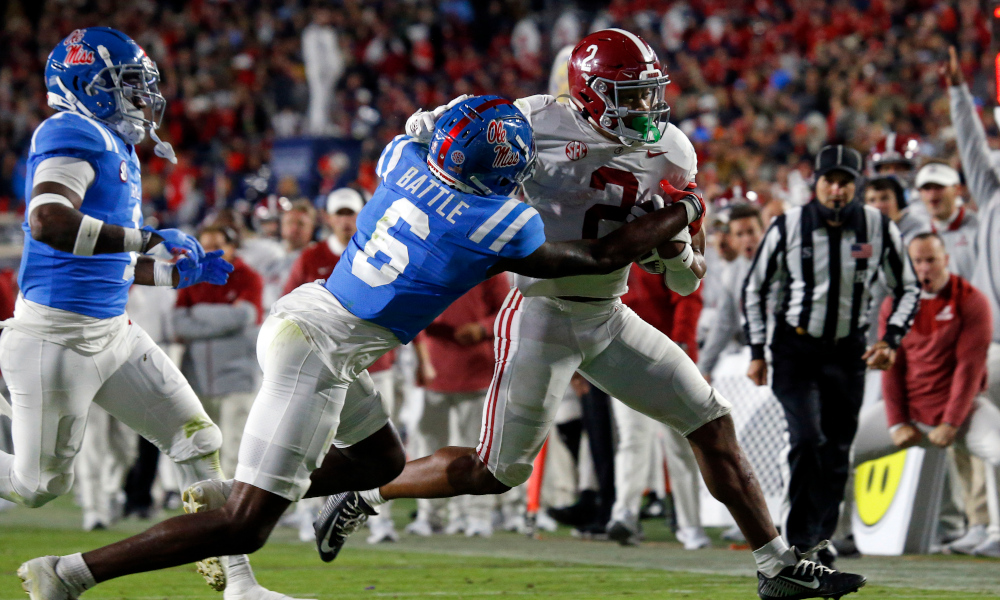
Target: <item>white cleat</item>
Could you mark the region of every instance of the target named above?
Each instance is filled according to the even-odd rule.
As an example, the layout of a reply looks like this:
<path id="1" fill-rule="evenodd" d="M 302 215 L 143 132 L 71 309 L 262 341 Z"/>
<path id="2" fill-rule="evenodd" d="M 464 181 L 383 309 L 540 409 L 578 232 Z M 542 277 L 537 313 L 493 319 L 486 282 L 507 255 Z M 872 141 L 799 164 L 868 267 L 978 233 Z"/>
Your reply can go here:
<path id="1" fill-rule="evenodd" d="M 535 521 L 535 526 L 537 530 L 549 532 L 554 532 L 558 530 L 558 523 L 543 510 L 541 510 L 536 514 Z"/>
<path id="2" fill-rule="evenodd" d="M 975 556 L 996 558 L 1000 558 L 1000 536 L 994 536 L 990 536 L 981 544 L 970 553 Z"/>
<path id="3" fill-rule="evenodd" d="M 244 589 L 226 589 L 223 596 L 224 600 L 305 600 L 295 598 L 281 593 L 270 590 L 255 582 L 253 585 Z M 237 588 L 235 584 L 232 588 Z"/>
<path id="4" fill-rule="evenodd" d="M 697 550 L 709 547 L 711 546 L 711 540 L 701 527 L 683 527 L 678 530 L 676 536 L 678 540 L 683 544 L 685 550 Z"/>
<path id="5" fill-rule="evenodd" d="M 408 534 L 415 535 L 421 537 L 430 537 L 441 532 L 439 527 L 434 527 L 427 519 L 418 519 L 407 525 L 404 530 Z"/>
<path id="6" fill-rule="evenodd" d="M 56 556 L 44 556 L 27 561 L 18 568 L 17 575 L 22 581 L 22 587 L 32 600 L 75 600 L 68 587 L 57 574 L 55 569 L 60 557 Z"/>
<path id="7" fill-rule="evenodd" d="M 192 485 L 182 493 L 182 500 L 184 511 L 189 514 L 204 512 L 222 507 L 226 502 L 233 485 L 233 480 L 222 481 L 218 480 L 206 480 Z M 198 573 L 203 576 L 210 588 L 216 591 L 222 591 L 226 589 L 227 575 L 221 560 L 217 557 L 210 557 L 197 562 L 196 567 Z"/>
<path id="8" fill-rule="evenodd" d="M 390 519 L 379 519 L 377 520 L 369 520 L 370 534 L 366 540 L 368 544 L 391 543 L 398 542 L 400 538 Z"/>
<path id="9" fill-rule="evenodd" d="M 965 534 L 960 538 L 946 545 L 945 548 L 948 552 L 955 554 L 972 554 L 977 547 L 984 543 L 988 538 L 986 525 L 974 525 L 969 527 Z"/>
<path id="10" fill-rule="evenodd" d="M 465 530 L 466 537 L 477 537 L 490 538 L 493 533 L 493 528 L 490 521 L 482 519 L 468 519 L 468 520 Z"/>
<path id="11" fill-rule="evenodd" d="M 465 533 L 466 524 L 464 518 L 459 518 L 449 522 L 447 526 L 445 527 L 444 532 L 445 535 L 459 535 Z"/>

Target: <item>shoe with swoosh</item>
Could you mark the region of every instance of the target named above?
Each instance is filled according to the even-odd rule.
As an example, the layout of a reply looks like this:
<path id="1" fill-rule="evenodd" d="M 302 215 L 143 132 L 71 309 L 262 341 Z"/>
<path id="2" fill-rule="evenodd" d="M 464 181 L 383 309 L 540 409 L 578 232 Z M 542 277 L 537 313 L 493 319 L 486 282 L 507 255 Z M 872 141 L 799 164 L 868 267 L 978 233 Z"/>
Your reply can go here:
<path id="1" fill-rule="evenodd" d="M 866 584 L 866 578 L 861 575 L 843 572 L 828 568 L 810 558 L 828 546 L 829 541 L 824 541 L 805 553 L 801 553 L 793 547 L 799 560 L 796 564 L 785 567 L 775 577 L 769 578 L 758 572 L 758 595 L 763 600 L 797 600 L 809 598 L 829 598 L 838 599 L 847 594 L 857 591 Z"/>
<path id="2" fill-rule="evenodd" d="M 334 560 L 343 546 L 347 537 L 353 533 L 365 523 L 369 517 L 378 514 L 357 492 L 344 492 L 329 497 L 314 524 L 317 547 L 321 559 L 325 562 L 330 562 Z"/>

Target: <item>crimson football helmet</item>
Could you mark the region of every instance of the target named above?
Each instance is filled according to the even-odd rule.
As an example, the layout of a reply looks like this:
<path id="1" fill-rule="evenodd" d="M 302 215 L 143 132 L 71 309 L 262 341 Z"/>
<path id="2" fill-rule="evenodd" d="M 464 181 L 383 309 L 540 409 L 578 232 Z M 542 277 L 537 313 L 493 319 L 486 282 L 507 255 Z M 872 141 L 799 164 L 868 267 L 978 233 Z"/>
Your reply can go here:
<path id="1" fill-rule="evenodd" d="M 618 137 L 625 143 L 656 143 L 666 130 L 670 110 L 664 99 L 665 86 L 671 81 L 663 72 L 656 54 L 646 42 L 636 35 L 621 29 L 606 29 L 587 35 L 574 49 L 569 60 L 568 71 L 570 95 L 573 102 L 594 126 Z"/>
<path id="2" fill-rule="evenodd" d="M 913 135 L 900 135 L 890 131 L 885 138 L 875 145 L 870 152 L 868 162 L 872 175 L 883 174 L 900 174 L 897 169 L 892 169 L 896 173 L 889 173 L 887 167 L 898 166 L 907 171 L 912 171 L 915 167 L 921 150 L 919 138 Z"/>

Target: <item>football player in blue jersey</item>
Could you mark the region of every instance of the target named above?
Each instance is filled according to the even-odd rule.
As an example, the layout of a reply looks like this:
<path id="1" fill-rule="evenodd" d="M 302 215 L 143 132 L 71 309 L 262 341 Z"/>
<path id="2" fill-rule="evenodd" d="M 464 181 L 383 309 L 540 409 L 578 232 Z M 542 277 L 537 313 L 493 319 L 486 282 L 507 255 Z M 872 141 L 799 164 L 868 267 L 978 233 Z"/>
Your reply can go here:
<path id="1" fill-rule="evenodd" d="M 28 507 L 38 507 L 69 491 L 74 480 L 73 463 L 81 445 L 90 404 L 95 403 L 149 440 L 174 461 L 187 483 L 222 477 L 217 454 L 223 438 L 180 371 L 140 327 L 130 322 L 124 310 L 131 284 L 181 288 L 201 282 L 224 284 L 233 268 L 221 258 L 221 251 L 206 254 L 194 238 L 176 229 L 156 230 L 142 226 L 140 165 L 134 148 L 148 135 L 156 141 L 156 154 L 176 163 L 171 146 L 158 140 L 155 132 L 166 103 L 157 90 L 158 69 L 142 49 L 128 36 L 107 27 L 74 30 L 48 57 L 45 73 L 49 105 L 59 111 L 39 125 L 31 139 L 26 186 L 29 201 L 23 225 L 25 240 L 18 281 L 21 291 L 13 318 L 5 322 L 0 342 L 0 363 L 12 400 L 14 454 L 0 453 L 0 497 Z M 255 583 L 246 557 L 226 557 L 226 565 L 215 559 L 204 563 L 203 573 L 218 590 L 230 579 L 224 595 L 229 600 L 279 600 L 287 597 L 267 590 Z M 43 559 L 48 570 L 61 573 L 74 573 L 84 562 L 77 556 Z M 179 258 L 175 265 L 143 255 L 159 244 Z M 23 576 L 36 582 L 45 573 L 26 566 Z"/>
<path id="2" fill-rule="evenodd" d="M 669 206 L 636 219 L 601 239 L 546 243 L 542 222 L 535 209 L 511 196 L 530 173 L 535 157 L 534 137 L 526 119 L 510 101 L 493 96 L 481 96 L 455 102 L 440 118 L 429 147 L 404 134 L 385 147 L 376 169 L 382 184 L 358 217 L 358 229 L 328 281 L 305 284 L 276 302 L 258 337 L 258 357 L 265 375 L 245 428 L 234 482 L 203 481 L 183 493 L 188 505 L 211 510 L 172 518 L 133 538 L 84 554 L 73 572 L 52 571 L 42 557 L 25 563 L 25 568 L 41 574 L 27 586 L 33 600 L 70 598 L 101 581 L 133 573 L 165 568 L 216 555 L 253 552 L 262 546 L 287 505 L 303 497 L 322 496 L 380 485 L 398 476 L 405 462 L 403 448 L 365 369 L 382 354 L 411 339 L 457 298 L 492 275 L 507 270 L 540 278 L 612 272 L 664 243 L 704 214 L 704 203 L 693 193 Z"/>

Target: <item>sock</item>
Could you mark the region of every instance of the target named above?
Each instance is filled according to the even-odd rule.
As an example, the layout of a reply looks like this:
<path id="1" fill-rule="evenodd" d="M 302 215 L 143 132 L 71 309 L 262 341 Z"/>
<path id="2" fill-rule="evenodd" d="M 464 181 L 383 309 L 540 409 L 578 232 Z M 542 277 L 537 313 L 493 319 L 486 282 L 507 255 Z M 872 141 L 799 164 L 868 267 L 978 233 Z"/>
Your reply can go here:
<path id="1" fill-rule="evenodd" d="M 378 488 L 360 492 L 359 494 L 361 498 L 365 500 L 368 504 L 374 508 L 382 505 L 388 502 L 382 496 Z"/>
<path id="2" fill-rule="evenodd" d="M 794 552 L 783 538 L 779 536 L 762 547 L 753 551 L 758 570 L 768 578 L 773 578 L 785 567 L 794 565 L 798 562 Z"/>
<path id="3" fill-rule="evenodd" d="M 85 591 L 95 586 L 96 582 L 89 568 L 83 559 L 81 553 L 74 554 L 60 557 L 55 568 L 56 573 L 69 589 L 73 598 L 78 597 Z"/>
<path id="4" fill-rule="evenodd" d="M 227 576 L 226 591 L 241 593 L 258 584 L 250 567 L 249 558 L 245 555 L 238 555 L 236 556 L 228 556 L 221 559 L 226 566 Z"/>

